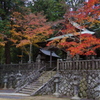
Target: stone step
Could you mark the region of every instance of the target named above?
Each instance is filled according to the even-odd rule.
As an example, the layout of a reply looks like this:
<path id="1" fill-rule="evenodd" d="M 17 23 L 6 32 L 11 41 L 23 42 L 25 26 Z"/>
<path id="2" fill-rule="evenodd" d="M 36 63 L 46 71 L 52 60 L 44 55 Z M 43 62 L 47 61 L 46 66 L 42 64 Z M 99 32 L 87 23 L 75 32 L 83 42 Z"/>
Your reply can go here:
<path id="1" fill-rule="evenodd" d="M 43 85 L 43 83 L 41 84 L 34 84 L 36 85 L 32 84 L 25 87 L 25 88 L 29 89 L 27 88 L 32 89 L 35 87 L 39 87 Z"/>
<path id="2" fill-rule="evenodd" d="M 38 86 L 28 87 L 23 88 L 26 89 L 33 90 L 40 87 L 41 86 L 43 85 Z"/>
<path id="3" fill-rule="evenodd" d="M 27 86 L 34 85 L 42 85 L 42 81 L 37 80 L 37 81 L 30 84 Z"/>
<path id="4" fill-rule="evenodd" d="M 41 86 L 43 85 L 36 86 L 36 84 L 35 86 L 34 84 L 33 88 L 39 88 Z"/>
<path id="5" fill-rule="evenodd" d="M 31 89 L 32 91 L 33 87 L 29 86 L 23 88 L 27 89 Z"/>
<path id="6" fill-rule="evenodd" d="M 31 92 L 35 89 L 27 89 L 25 88 L 20 91 L 27 91 Z"/>
<path id="7" fill-rule="evenodd" d="M 38 85 L 36 86 L 41 85 L 42 85 L 42 82 L 38 82 L 40 83 L 34 83 L 29 85 Z"/>
<path id="8" fill-rule="evenodd" d="M 31 94 L 31 92 L 27 91 L 19 91 L 19 93 L 27 94 Z"/>
<path id="9" fill-rule="evenodd" d="M 54 71 L 53 73 L 52 71 L 48 71 L 43 73 L 38 79 L 39 79 L 34 81 L 34 82 L 32 82 L 22 89 L 22 90 L 19 91 L 19 93 L 23 93 L 23 94 L 32 94 L 32 93 L 35 93 L 37 89 L 38 90 L 42 85 L 51 79 L 51 75 L 53 76 L 57 72 Z M 51 72 L 52 72 L 52 75 Z M 49 72 L 49 73 L 48 73 Z"/>
<path id="10" fill-rule="evenodd" d="M 43 84 L 31 84 L 27 86 L 25 86 L 31 88 L 35 86 L 41 86 Z"/>

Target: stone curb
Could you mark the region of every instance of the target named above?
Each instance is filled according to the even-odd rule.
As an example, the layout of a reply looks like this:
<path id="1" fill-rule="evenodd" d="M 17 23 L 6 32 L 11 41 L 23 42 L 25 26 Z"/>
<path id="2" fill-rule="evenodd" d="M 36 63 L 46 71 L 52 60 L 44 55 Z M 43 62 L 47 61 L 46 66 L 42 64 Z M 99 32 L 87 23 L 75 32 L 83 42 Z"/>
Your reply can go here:
<path id="1" fill-rule="evenodd" d="M 14 93 L 0 93 L 0 95 L 5 96 L 5 95 L 8 96 L 31 96 L 27 94 Z"/>

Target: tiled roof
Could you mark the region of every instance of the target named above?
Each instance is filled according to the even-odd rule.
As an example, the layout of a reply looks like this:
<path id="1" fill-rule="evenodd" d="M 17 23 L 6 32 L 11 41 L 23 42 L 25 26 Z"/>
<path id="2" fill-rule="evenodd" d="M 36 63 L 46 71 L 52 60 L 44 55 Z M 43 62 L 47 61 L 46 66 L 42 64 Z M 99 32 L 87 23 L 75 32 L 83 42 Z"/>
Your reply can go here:
<path id="1" fill-rule="evenodd" d="M 40 49 L 41 52 L 46 55 L 50 56 L 50 51 L 48 50 Z M 52 52 L 52 56 L 55 57 L 59 58 L 59 56 L 54 52 Z"/>

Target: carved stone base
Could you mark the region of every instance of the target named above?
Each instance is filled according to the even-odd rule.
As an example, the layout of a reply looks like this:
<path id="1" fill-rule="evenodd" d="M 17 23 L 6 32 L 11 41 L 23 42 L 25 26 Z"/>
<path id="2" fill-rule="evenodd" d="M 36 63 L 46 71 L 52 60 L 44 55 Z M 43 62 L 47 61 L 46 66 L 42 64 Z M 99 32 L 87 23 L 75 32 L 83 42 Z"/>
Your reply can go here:
<path id="1" fill-rule="evenodd" d="M 2 89 L 7 89 L 7 83 L 4 83 L 4 88 Z"/>
<path id="2" fill-rule="evenodd" d="M 57 97 L 60 97 L 61 96 L 60 93 L 55 92 L 53 95 Z"/>
<path id="3" fill-rule="evenodd" d="M 6 90 L 8 88 L 5 87 L 2 89 Z"/>
<path id="4" fill-rule="evenodd" d="M 81 98 L 76 95 L 75 96 L 70 99 L 72 100 L 81 100 Z"/>
<path id="5" fill-rule="evenodd" d="M 96 100 L 100 100 L 100 96 L 96 98 Z"/>

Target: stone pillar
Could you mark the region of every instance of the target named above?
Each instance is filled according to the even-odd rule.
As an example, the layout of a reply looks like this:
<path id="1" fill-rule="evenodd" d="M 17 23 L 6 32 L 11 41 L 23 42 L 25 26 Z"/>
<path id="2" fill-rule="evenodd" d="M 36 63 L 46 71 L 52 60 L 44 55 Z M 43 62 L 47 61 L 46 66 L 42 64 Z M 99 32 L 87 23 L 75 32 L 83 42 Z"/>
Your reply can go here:
<path id="1" fill-rule="evenodd" d="M 17 88 L 19 88 L 20 83 L 22 75 L 20 72 L 21 71 L 19 71 L 16 76 L 17 84 Z"/>
<path id="2" fill-rule="evenodd" d="M 78 95 L 78 89 L 79 81 L 77 71 L 74 75 L 73 79 L 74 91 L 74 96 L 70 99 L 73 100 L 81 100 L 80 96 L 79 98 Z"/>
<path id="3" fill-rule="evenodd" d="M 59 81 L 60 77 L 60 73 L 59 75 L 58 73 L 54 76 L 55 78 L 54 82 L 56 83 L 56 90 L 54 94 L 53 95 L 57 96 L 55 97 L 60 97 L 59 89 L 59 85 L 60 79 Z"/>
<path id="4" fill-rule="evenodd" d="M 41 55 L 39 53 L 36 59 L 38 69 L 40 69 L 41 65 Z"/>
<path id="5" fill-rule="evenodd" d="M 6 75 L 4 77 L 4 82 L 3 80 L 4 84 L 4 88 L 2 89 L 7 89 L 8 78 L 8 74 L 6 72 Z"/>
<path id="6" fill-rule="evenodd" d="M 70 61 L 71 59 L 70 51 L 67 51 L 67 55 L 66 60 Z"/>
<path id="7" fill-rule="evenodd" d="M 10 89 L 13 89 L 13 84 L 14 80 L 15 76 L 14 78 L 14 73 L 12 72 L 9 77 L 9 83 L 10 81 L 9 85 L 10 83 Z"/>

